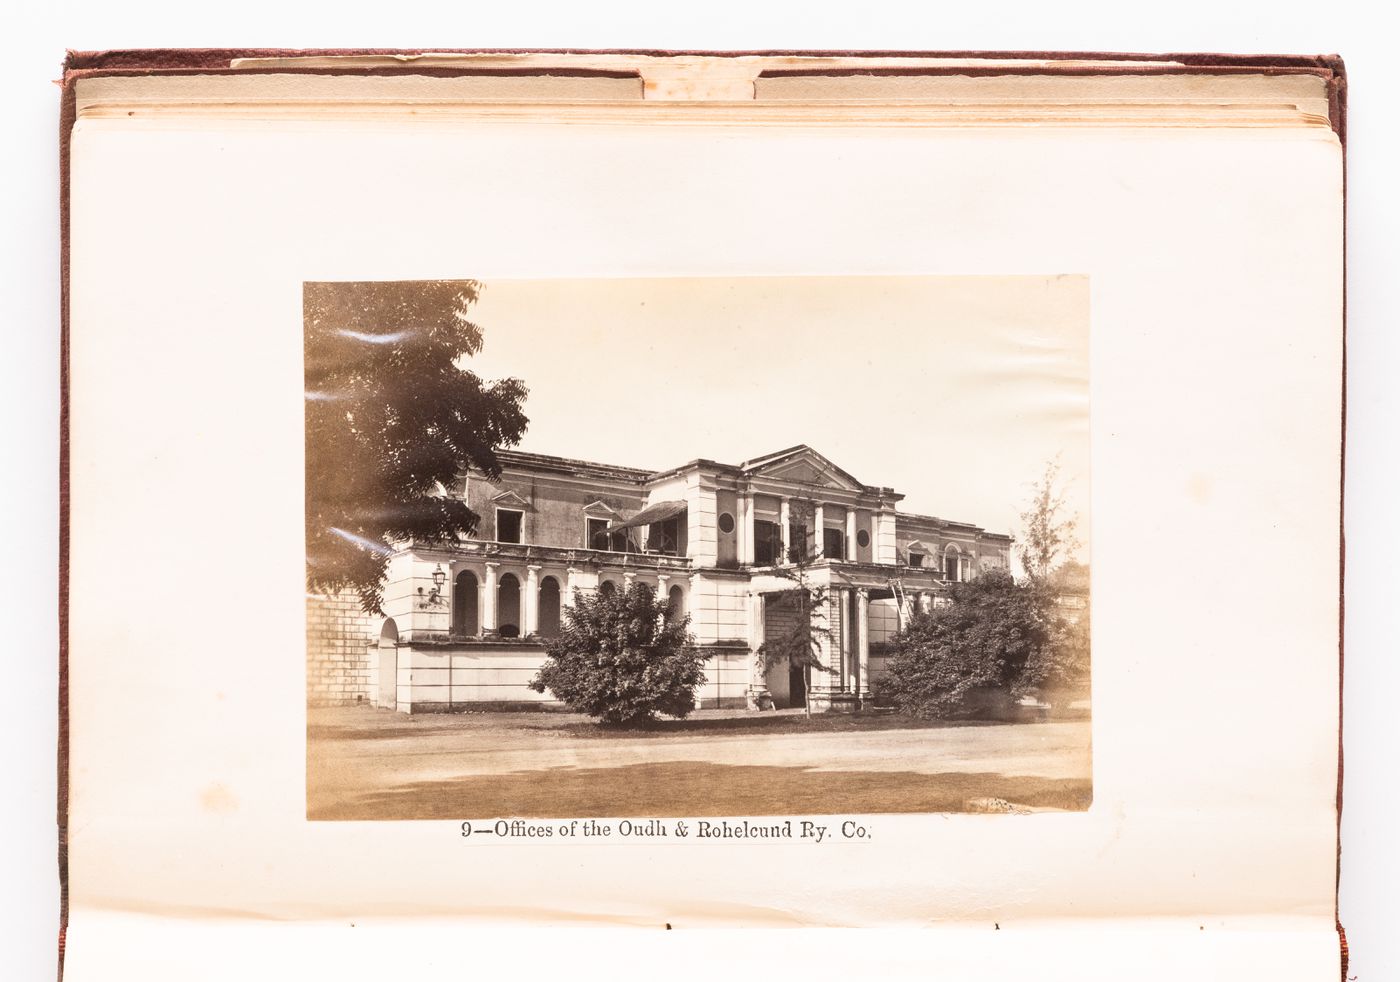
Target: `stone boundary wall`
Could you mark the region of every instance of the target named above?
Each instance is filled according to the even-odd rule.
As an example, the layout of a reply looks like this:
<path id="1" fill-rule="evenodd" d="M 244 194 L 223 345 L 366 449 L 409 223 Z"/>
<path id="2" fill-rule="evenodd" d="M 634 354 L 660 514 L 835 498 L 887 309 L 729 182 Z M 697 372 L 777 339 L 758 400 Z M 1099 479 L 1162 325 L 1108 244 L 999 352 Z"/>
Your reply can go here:
<path id="1" fill-rule="evenodd" d="M 308 704 L 314 706 L 348 705 L 370 700 L 372 646 L 377 644 L 382 619 L 363 612 L 353 592 L 336 595 L 308 595 L 306 601 L 307 642 L 306 647 Z"/>
<path id="2" fill-rule="evenodd" d="M 551 693 L 536 693 L 525 686 L 546 660 L 544 646 L 535 641 L 477 641 L 415 644 L 406 642 L 394 648 L 373 651 L 383 661 L 366 670 L 366 700 L 375 705 L 407 713 L 553 710 L 566 709 Z M 699 708 L 745 708 L 751 653 L 745 646 L 715 649 L 706 666 L 706 681 L 697 694 Z M 382 673 L 393 680 L 393 706 L 389 706 L 387 690 L 378 685 Z"/>

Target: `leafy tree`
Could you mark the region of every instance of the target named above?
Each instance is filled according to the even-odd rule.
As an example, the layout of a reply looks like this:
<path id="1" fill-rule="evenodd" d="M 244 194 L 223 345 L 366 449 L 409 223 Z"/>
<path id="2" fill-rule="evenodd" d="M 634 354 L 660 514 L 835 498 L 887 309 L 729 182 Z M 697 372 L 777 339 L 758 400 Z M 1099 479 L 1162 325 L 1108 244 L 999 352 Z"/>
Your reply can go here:
<path id="1" fill-rule="evenodd" d="M 1087 565 L 1072 560 L 1059 565 L 1043 582 L 1031 584 L 1050 633 L 1050 640 L 1027 664 L 1018 684 L 1018 693 L 1034 695 L 1048 703 L 1068 701 L 1087 695 L 1090 681 L 1090 621 L 1088 603 L 1090 588 L 1090 571 Z"/>
<path id="2" fill-rule="evenodd" d="M 1042 599 L 1042 608 L 1045 613 L 1049 635 L 1047 643 L 1037 648 L 1028 660 L 1015 685 L 1014 692 L 1019 695 L 1033 695 L 1050 704 L 1067 702 L 1088 694 L 1090 679 L 1090 624 L 1088 616 L 1074 616 L 1057 610 L 1051 598 Z"/>
<path id="3" fill-rule="evenodd" d="M 667 601 L 657 599 L 644 585 L 636 584 L 629 590 L 589 595 L 576 591 L 571 605 L 566 607 L 559 635 L 546 641 L 547 662 L 527 685 L 536 692 L 549 691 L 574 710 L 611 724 L 634 724 L 653 720 L 659 715 L 683 718 L 695 707 L 697 690 L 704 684 L 704 665 L 711 654 L 696 647 L 688 629 L 689 617 L 671 617 Z"/>
<path id="4" fill-rule="evenodd" d="M 915 614 L 906 628 L 892 642 L 893 656 L 879 688 L 882 701 L 891 701 L 903 713 L 924 718 L 964 718 L 997 714 L 1010 708 L 1011 700 L 1028 664 L 1039 661 L 1052 636 L 1041 598 L 1033 587 L 1016 583 L 1007 570 L 990 569 L 971 581 L 953 584 L 950 604 Z"/>
<path id="5" fill-rule="evenodd" d="M 1032 497 L 1026 510 L 1021 513 L 1022 537 L 1018 548 L 1020 559 L 1028 577 L 1034 582 L 1044 582 L 1079 545 L 1075 532 L 1078 522 L 1077 516 L 1067 514 L 1065 496 L 1059 485 L 1059 460 L 1050 460 L 1046 465 L 1041 478 L 1032 485 Z"/>
<path id="6" fill-rule="evenodd" d="M 497 478 L 500 471 L 495 449 L 517 443 L 529 423 L 521 408 L 528 390 L 519 379 L 485 382 L 458 363 L 482 349 L 483 333 L 468 317 L 482 287 L 473 281 L 308 283 L 304 285 L 307 574 L 308 587 L 317 591 L 355 590 L 365 611 L 381 612 L 383 578 L 393 542 L 409 539 L 431 545 L 450 545 L 474 531 L 480 517 L 458 499 L 445 494 L 465 465 Z"/>
<path id="7" fill-rule="evenodd" d="M 1088 597 L 1090 590 L 1090 570 L 1088 565 L 1077 561 L 1065 561 L 1047 579 L 1047 584 L 1056 594 Z"/>

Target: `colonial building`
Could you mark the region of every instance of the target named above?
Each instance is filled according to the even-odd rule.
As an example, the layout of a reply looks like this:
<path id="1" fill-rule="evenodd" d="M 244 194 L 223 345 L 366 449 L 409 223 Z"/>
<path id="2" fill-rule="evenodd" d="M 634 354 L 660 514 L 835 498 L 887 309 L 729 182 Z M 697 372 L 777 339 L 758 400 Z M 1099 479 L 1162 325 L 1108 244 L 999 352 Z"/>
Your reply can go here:
<path id="1" fill-rule="evenodd" d="M 882 671 L 883 644 L 914 610 L 936 604 L 954 582 L 1007 563 L 1011 539 L 970 524 L 897 511 L 902 495 L 887 487 L 864 484 L 808 446 L 798 446 L 734 465 L 699 459 L 660 473 L 522 452 L 502 452 L 500 480 L 467 473 L 453 490 L 482 518 L 476 535 L 448 549 L 404 542 L 389 561 L 382 622 L 372 638 L 338 639 L 341 650 L 359 645 L 365 657 L 338 670 L 317 664 L 317 629 L 333 620 L 320 605 L 311 617 L 312 701 L 366 701 L 408 712 L 549 705 L 553 699 L 525 687 L 544 659 L 544 640 L 558 632 L 563 610 L 575 592 L 625 590 L 641 583 L 668 601 L 672 616 L 689 615 L 697 643 L 711 651 L 701 707 L 790 706 L 810 702 L 815 709 L 855 708 L 870 699 L 871 683 Z M 766 635 L 792 623 L 792 572 L 799 567 L 807 582 L 827 587 L 826 638 L 820 660 L 833 671 L 814 673 L 809 688 L 803 673 L 784 663 L 766 664 L 756 654 Z"/>

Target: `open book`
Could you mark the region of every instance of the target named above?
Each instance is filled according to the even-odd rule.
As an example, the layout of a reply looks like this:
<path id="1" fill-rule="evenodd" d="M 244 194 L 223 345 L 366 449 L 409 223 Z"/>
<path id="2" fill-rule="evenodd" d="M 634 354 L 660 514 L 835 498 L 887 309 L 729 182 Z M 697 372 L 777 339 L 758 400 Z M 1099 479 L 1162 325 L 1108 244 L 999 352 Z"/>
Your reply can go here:
<path id="1" fill-rule="evenodd" d="M 1345 947 L 1335 913 L 1339 765 L 1344 74 L 1337 58 L 1006 54 L 188 51 L 73 54 L 65 72 L 64 796 L 69 978 L 181 978 L 211 949 L 230 978 L 275 960 L 358 979 L 521 954 L 543 975 L 630 944 L 699 967 L 955 976 L 1335 978 Z M 585 935 L 572 957 L 538 952 L 535 925 L 679 929 Z M 780 940 L 724 927 L 900 928 Z"/>

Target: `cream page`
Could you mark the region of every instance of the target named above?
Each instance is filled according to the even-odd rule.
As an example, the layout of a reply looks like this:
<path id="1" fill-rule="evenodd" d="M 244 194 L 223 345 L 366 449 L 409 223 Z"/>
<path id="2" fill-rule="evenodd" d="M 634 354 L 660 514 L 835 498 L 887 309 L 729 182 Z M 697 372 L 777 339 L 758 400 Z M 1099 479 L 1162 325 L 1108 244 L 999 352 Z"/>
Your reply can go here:
<path id="1" fill-rule="evenodd" d="M 918 124 L 862 119 L 760 126 L 713 118 L 638 125 L 621 112 L 560 123 L 547 114 L 235 112 L 225 108 L 81 115 L 72 140 L 70 382 L 70 976 L 188 977 L 189 959 L 220 950 L 206 977 L 233 977 L 268 958 L 314 957 L 346 978 L 366 977 L 424 954 L 513 946 L 546 971 L 608 952 L 608 932 L 579 934 L 571 960 L 541 952 L 524 925 L 710 928 L 663 947 L 654 931 L 641 944 L 702 959 L 719 943 L 752 965 L 780 964 L 745 927 L 872 927 L 871 933 L 823 932 L 805 964 L 894 975 L 974 967 L 990 975 L 1072 962 L 1081 977 L 1175 978 L 1209 969 L 1280 979 L 1330 977 L 1335 961 L 1342 322 L 1342 150 L 1325 125 Z M 463 841 L 457 822 L 311 822 L 306 819 L 302 283 L 311 280 L 752 277 L 1042 277 L 1062 274 L 1088 281 L 1093 596 L 1093 805 L 1082 814 L 866 816 L 867 839 L 835 842 Z M 901 339 L 870 330 L 859 344 L 878 348 Z"/>

